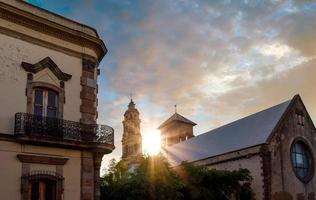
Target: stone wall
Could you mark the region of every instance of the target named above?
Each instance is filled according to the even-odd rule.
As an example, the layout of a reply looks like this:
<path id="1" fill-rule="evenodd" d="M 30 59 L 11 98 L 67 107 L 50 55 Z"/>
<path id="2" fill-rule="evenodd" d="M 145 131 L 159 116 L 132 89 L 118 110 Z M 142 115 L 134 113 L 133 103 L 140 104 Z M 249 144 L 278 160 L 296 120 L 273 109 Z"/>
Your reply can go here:
<path id="1" fill-rule="evenodd" d="M 296 138 L 302 138 L 310 148 L 314 158 L 316 154 L 316 141 L 315 128 L 300 98 L 296 97 L 295 101 L 292 102 L 292 105 L 287 114 L 282 120 L 281 124 L 276 131 L 270 142 L 269 149 L 271 153 L 271 171 L 272 175 L 271 184 L 271 191 L 272 199 L 304 199 L 308 200 L 315 199 L 316 183 L 316 179 L 315 175 L 308 183 L 301 182 L 296 176 L 291 162 L 291 146 Z M 304 116 L 303 125 L 298 120 L 298 114 Z M 313 166 L 315 169 L 315 158 L 313 161 Z"/>
<path id="2" fill-rule="evenodd" d="M 256 196 L 254 197 L 258 200 L 262 200 L 264 197 L 264 180 L 262 168 L 263 165 L 261 153 L 262 146 L 254 146 L 256 147 L 251 147 L 247 149 L 242 150 L 221 155 L 215 157 L 209 158 L 195 162 L 193 164 L 199 165 L 203 165 L 207 166 L 211 169 L 226 170 L 232 171 L 233 170 L 237 170 L 241 168 L 245 168 L 249 170 L 253 179 L 251 186 Z"/>
<path id="3" fill-rule="evenodd" d="M 162 145 L 166 145 L 167 146 L 175 144 L 186 140 L 192 137 L 193 137 L 193 127 L 192 125 L 179 122 L 172 122 L 172 123 L 161 128 L 161 135 Z"/>

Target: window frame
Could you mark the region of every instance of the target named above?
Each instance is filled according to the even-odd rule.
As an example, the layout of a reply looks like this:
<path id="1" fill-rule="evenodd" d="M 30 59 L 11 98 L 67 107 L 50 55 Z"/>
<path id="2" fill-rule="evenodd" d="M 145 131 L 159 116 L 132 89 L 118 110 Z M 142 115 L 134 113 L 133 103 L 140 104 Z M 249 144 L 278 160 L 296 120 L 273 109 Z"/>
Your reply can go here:
<path id="1" fill-rule="evenodd" d="M 56 104 L 54 108 L 56 113 L 54 117 L 51 118 L 58 118 L 59 114 L 59 108 L 58 110 L 59 104 L 59 93 L 56 91 L 49 88 L 41 87 L 33 87 L 33 113 L 35 116 L 35 107 L 37 106 L 35 102 L 36 98 L 36 91 L 37 91 L 41 90 L 42 92 L 41 98 L 42 96 L 41 102 L 42 100 L 41 104 L 38 105 L 42 107 L 41 115 L 40 116 L 46 117 L 50 117 L 52 116 L 48 116 L 48 111 L 50 106 L 49 105 L 49 92 L 54 93 L 55 100 L 55 104 Z"/>
<path id="2" fill-rule="evenodd" d="M 57 118 L 59 119 L 63 119 L 63 113 L 65 101 L 65 90 L 62 83 L 60 87 L 48 83 L 42 82 L 37 81 L 37 82 L 32 81 L 28 81 L 26 89 L 27 103 L 27 113 L 32 114 L 34 114 L 34 95 L 35 88 L 44 88 L 48 90 L 51 90 L 57 93 L 58 94 L 57 109 Z"/>
<path id="3" fill-rule="evenodd" d="M 304 138 L 300 137 L 299 137 L 295 139 L 294 139 L 291 145 L 290 150 L 290 156 L 291 164 L 293 172 L 298 179 L 302 182 L 306 184 L 307 183 L 314 177 L 314 171 L 315 161 L 312 149 L 311 149 L 309 144 Z M 308 166 L 307 171 L 308 169 L 308 173 L 305 177 L 301 177 L 297 172 L 293 156 L 294 152 L 294 146 L 299 143 L 302 144 L 303 148 L 304 148 L 303 151 L 305 151 L 308 159 Z"/>

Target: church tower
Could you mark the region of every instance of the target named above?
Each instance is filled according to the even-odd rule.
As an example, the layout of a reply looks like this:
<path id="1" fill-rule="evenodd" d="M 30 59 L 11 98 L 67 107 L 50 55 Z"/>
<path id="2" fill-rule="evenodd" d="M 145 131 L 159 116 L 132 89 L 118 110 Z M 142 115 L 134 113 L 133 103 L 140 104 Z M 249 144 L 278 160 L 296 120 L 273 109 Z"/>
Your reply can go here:
<path id="1" fill-rule="evenodd" d="M 142 155 L 142 139 L 140 131 L 140 123 L 141 121 L 139 117 L 139 111 L 135 108 L 135 104 L 131 98 L 130 104 L 129 102 L 128 108 L 124 115 L 123 126 L 122 150 L 122 160 L 126 162 L 127 162 L 128 165 L 132 164 L 136 161 L 138 157 Z"/>
<path id="2" fill-rule="evenodd" d="M 177 113 L 177 110 L 171 117 L 161 124 L 158 128 L 160 130 L 161 134 L 161 142 L 162 146 L 168 146 L 182 142 L 191 138 L 194 137 L 193 132 L 193 127 L 197 124 L 190 120 Z"/>

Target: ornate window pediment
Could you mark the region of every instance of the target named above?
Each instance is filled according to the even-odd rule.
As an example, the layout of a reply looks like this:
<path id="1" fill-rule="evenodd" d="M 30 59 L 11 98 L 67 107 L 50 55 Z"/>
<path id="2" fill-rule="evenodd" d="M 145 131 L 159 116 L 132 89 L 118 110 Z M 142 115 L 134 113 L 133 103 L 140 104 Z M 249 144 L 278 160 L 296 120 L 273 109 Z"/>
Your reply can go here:
<path id="1" fill-rule="evenodd" d="M 67 81 L 71 79 L 72 75 L 62 72 L 61 70 L 50 57 L 47 57 L 34 64 L 26 63 L 27 62 L 22 62 L 22 66 L 25 71 L 32 73 L 36 73 L 43 70 L 47 68 L 61 81 Z"/>

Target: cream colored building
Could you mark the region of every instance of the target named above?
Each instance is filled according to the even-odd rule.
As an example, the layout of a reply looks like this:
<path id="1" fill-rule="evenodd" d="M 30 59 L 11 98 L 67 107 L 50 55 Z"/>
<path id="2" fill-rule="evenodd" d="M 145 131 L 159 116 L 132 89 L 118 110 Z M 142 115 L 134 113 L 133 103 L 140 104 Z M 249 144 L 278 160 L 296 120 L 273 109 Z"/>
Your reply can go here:
<path id="1" fill-rule="evenodd" d="M 0 108 L 0 200 L 88 200 L 99 199 L 100 194 L 99 183 L 99 171 L 103 155 L 111 153 L 114 148 L 114 131 L 110 126 L 96 124 L 97 116 L 97 94 L 98 90 L 97 79 L 99 73 L 98 64 L 106 54 L 107 50 L 103 42 L 99 37 L 95 29 L 39 8 L 20 0 L 0 0 Z"/>

